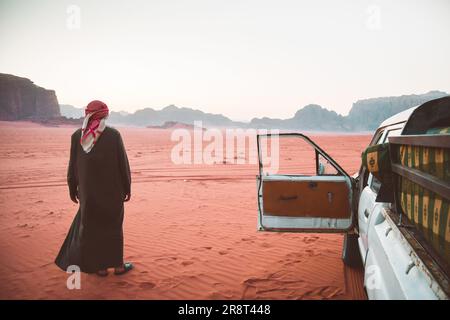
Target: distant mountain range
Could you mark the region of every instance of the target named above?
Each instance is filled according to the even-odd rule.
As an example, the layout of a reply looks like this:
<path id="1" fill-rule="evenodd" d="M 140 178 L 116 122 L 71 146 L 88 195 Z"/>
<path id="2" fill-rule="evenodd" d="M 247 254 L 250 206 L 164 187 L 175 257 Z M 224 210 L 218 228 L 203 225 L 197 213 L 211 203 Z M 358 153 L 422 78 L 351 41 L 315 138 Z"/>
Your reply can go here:
<path id="1" fill-rule="evenodd" d="M 393 115 L 414 106 L 422 104 L 428 101 L 449 95 L 448 93 L 439 91 L 431 91 L 424 94 L 374 98 L 359 100 L 353 104 L 348 116 L 343 116 L 318 105 L 312 104 L 306 106 L 297 111 L 293 117 L 288 119 L 256 118 L 247 123 L 234 121 L 220 114 L 212 114 L 189 108 L 181 108 L 171 105 L 160 110 L 145 108 L 132 113 L 122 112 L 110 112 L 109 123 L 116 125 L 140 126 L 144 127 L 151 126 L 162 126 L 168 122 L 177 122 L 192 126 L 195 121 L 202 121 L 204 127 L 225 127 L 258 128 L 290 130 L 329 131 L 372 131 L 378 127 L 381 122 Z M 61 115 L 70 118 L 79 118 L 84 116 L 84 109 L 62 104 L 60 108 Z"/>
<path id="2" fill-rule="evenodd" d="M 193 125 L 195 121 L 202 121 L 204 127 L 244 127 L 248 124 L 241 122 L 236 122 L 220 114 L 216 114 L 206 113 L 202 111 L 189 108 L 179 108 L 173 105 L 169 105 L 161 110 L 157 110 L 150 108 L 144 108 L 133 113 L 119 112 L 111 111 L 108 120 L 109 123 L 117 125 L 126 125 L 147 127 L 148 126 L 161 126 L 167 122 L 174 122 L 183 123 L 189 125 Z M 77 108 L 71 105 L 62 104 L 60 107 L 61 114 L 69 118 L 79 118 L 84 116 L 84 110 L 81 108 Z"/>
<path id="3" fill-rule="evenodd" d="M 355 102 L 352 107 L 348 116 L 343 116 L 318 105 L 310 104 L 298 110 L 292 118 L 285 119 L 261 118 L 255 118 L 248 122 L 240 122 L 234 121 L 221 114 L 213 114 L 189 108 L 181 108 L 171 105 L 159 110 L 144 108 L 133 113 L 123 112 L 110 112 L 109 123 L 116 125 L 151 127 L 167 127 L 168 125 L 177 127 L 192 127 L 195 121 L 202 121 L 203 127 L 223 127 L 255 128 L 316 131 L 372 131 L 377 128 L 382 121 L 395 114 L 411 107 L 422 104 L 428 101 L 450 95 L 445 92 L 437 91 L 431 91 L 427 93 L 366 99 Z M 70 124 L 79 125 L 84 114 L 84 110 L 70 105 L 59 104 L 55 91 L 36 86 L 30 79 L 0 73 L 0 120 L 14 121 L 25 120 L 38 122 L 48 125 Z"/>

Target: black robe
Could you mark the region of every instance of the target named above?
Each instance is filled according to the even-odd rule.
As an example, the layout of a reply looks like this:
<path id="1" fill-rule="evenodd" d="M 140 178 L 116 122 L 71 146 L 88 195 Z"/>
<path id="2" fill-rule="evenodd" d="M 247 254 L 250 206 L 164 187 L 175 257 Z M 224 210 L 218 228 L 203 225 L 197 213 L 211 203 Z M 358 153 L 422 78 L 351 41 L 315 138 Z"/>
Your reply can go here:
<path id="1" fill-rule="evenodd" d="M 71 137 L 71 150 L 67 178 L 70 195 L 78 193 L 79 201 L 79 209 L 75 217 L 65 240 L 55 261 L 58 266 L 65 271 L 71 265 L 78 265 L 82 272 L 91 273 L 110 267 L 121 266 L 123 262 L 123 232 L 122 227 L 124 215 L 124 206 L 123 202 L 125 195 L 131 192 L 131 178 L 128 160 L 121 136 L 117 130 L 107 126 L 89 153 L 85 153 L 80 144 L 81 129 L 77 130 Z"/>

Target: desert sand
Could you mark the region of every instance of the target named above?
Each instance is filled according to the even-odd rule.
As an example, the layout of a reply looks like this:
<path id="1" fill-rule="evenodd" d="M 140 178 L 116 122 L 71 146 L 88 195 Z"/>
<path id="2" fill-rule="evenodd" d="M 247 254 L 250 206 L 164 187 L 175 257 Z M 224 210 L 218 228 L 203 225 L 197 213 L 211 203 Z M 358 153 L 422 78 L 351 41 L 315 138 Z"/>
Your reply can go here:
<path id="1" fill-rule="evenodd" d="M 120 128 L 130 160 L 133 180 L 131 201 L 126 203 L 124 228 L 125 246 L 125 260 L 135 263 L 135 269 L 125 276 L 110 275 L 105 278 L 82 274 L 80 290 L 68 290 L 66 284 L 67 274 L 56 267 L 53 262 L 65 237 L 78 206 L 70 201 L 65 181 L 70 139 L 75 127 L 44 127 L 33 123 L 0 122 L 0 299 L 281 299 L 363 299 L 364 291 L 350 283 L 362 275 L 360 271 L 347 269 L 341 261 L 342 235 L 316 234 L 266 233 L 257 231 L 256 182 L 257 166 L 250 164 L 237 165 L 225 162 L 212 165 L 176 165 L 171 162 L 170 152 L 175 142 L 170 142 L 170 130 L 142 128 Z M 371 139 L 369 135 L 327 135 L 313 135 L 313 140 L 329 153 L 351 174 L 359 169 L 361 152 Z"/>

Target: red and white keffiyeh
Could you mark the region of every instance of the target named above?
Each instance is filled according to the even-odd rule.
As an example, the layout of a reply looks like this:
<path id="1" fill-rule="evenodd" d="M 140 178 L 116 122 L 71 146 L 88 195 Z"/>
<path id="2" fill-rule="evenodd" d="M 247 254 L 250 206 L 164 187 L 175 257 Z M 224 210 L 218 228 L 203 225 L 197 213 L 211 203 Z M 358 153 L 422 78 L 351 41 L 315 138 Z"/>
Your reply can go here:
<path id="1" fill-rule="evenodd" d="M 91 151 L 99 137 L 104 130 L 106 126 L 106 119 L 109 113 L 109 110 L 106 104 L 98 100 L 94 100 L 88 104 L 85 110 L 85 116 L 82 127 L 82 131 L 80 141 L 82 147 L 85 152 L 88 153 Z"/>

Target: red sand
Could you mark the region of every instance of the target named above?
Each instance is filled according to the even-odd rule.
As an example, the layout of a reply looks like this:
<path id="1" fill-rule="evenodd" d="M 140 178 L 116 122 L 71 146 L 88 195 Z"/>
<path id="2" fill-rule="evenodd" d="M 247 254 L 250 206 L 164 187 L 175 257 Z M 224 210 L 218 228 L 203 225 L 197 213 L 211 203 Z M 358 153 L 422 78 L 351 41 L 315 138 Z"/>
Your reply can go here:
<path id="1" fill-rule="evenodd" d="M 127 150 L 133 174 L 132 199 L 126 205 L 124 229 L 125 239 L 125 259 L 135 263 L 135 270 L 120 278 L 111 274 L 106 278 L 82 274 L 81 290 L 67 290 L 66 285 L 67 274 L 56 267 L 53 262 L 78 207 L 70 201 L 65 181 L 70 137 L 74 127 L 51 128 L 28 123 L 0 123 L 0 299 L 24 298 L 29 299 L 168 299 L 343 299 L 361 298 L 361 294 L 346 286 L 346 272 L 341 259 L 343 235 L 268 233 L 256 232 L 256 165 L 237 165 L 229 164 L 178 166 L 170 162 L 170 150 L 175 143 L 170 141 L 170 130 L 120 128 Z M 320 135 L 311 138 L 327 151 L 350 173 L 357 171 L 360 163 L 360 154 L 371 138 L 367 135 Z"/>

